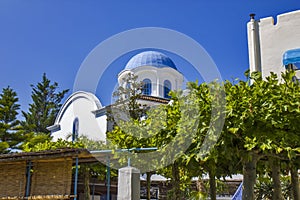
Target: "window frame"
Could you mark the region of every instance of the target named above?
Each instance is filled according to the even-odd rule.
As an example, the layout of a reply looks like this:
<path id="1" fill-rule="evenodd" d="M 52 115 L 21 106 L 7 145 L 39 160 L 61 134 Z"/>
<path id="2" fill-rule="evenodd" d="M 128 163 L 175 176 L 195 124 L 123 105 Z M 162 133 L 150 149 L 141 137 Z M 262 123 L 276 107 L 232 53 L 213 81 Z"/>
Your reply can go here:
<path id="1" fill-rule="evenodd" d="M 150 96 L 152 93 L 152 83 L 150 79 L 146 78 L 142 80 L 143 84 L 142 93 L 144 95 L 146 95 Z"/>
<path id="2" fill-rule="evenodd" d="M 164 80 L 163 91 L 163 96 L 164 98 L 168 98 L 168 99 L 172 97 L 169 95 L 169 91 L 170 92 L 172 88 L 172 84 L 171 81 L 167 80 Z"/>

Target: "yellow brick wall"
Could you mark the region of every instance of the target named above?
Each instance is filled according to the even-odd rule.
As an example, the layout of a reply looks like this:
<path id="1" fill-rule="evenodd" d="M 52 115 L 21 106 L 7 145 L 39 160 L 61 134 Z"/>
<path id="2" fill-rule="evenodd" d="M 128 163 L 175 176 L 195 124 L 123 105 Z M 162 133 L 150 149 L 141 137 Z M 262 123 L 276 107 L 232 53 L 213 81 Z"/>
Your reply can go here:
<path id="1" fill-rule="evenodd" d="M 21 197 L 25 195 L 26 179 L 26 162 L 14 162 L 12 163 L 0 163 L 0 197 L 5 197 L 9 196 L 14 197 L 20 196 Z"/>
<path id="2" fill-rule="evenodd" d="M 31 191 L 31 196 L 40 195 L 69 195 L 71 191 L 72 171 L 72 159 L 64 159 L 63 160 L 49 161 L 45 161 L 33 162 L 33 167 Z"/>

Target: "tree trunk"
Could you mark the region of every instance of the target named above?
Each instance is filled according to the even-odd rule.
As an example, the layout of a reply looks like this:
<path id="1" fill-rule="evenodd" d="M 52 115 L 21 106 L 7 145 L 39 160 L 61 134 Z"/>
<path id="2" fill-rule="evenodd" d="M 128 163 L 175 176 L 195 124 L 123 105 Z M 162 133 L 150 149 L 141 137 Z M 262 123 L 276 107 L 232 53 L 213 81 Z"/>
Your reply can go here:
<path id="1" fill-rule="evenodd" d="M 255 153 L 251 153 L 250 151 L 250 160 L 245 160 L 243 163 L 243 188 L 242 199 L 245 200 L 254 200 L 254 187 L 256 180 L 256 167 L 258 159 L 258 157 Z"/>
<path id="2" fill-rule="evenodd" d="M 214 169 L 210 169 L 209 172 L 209 178 L 210 194 L 210 199 L 212 200 L 216 200 L 216 183 Z"/>
<path id="3" fill-rule="evenodd" d="M 172 178 L 173 176 L 172 181 L 173 189 L 174 193 L 173 194 L 173 198 L 171 199 L 176 200 L 180 200 L 180 183 L 179 168 L 178 163 L 179 162 L 175 161 L 172 166 Z"/>
<path id="4" fill-rule="evenodd" d="M 273 185 L 273 190 L 272 199 L 275 200 L 283 200 L 281 184 L 280 177 L 280 160 L 277 158 L 271 158 L 270 160 L 272 173 Z"/>
<path id="5" fill-rule="evenodd" d="M 204 184 L 202 179 L 202 175 L 201 174 L 198 178 L 197 183 L 197 189 L 199 193 L 200 199 L 202 199 L 202 197 L 205 198 L 207 197 L 207 192 Z"/>
<path id="6" fill-rule="evenodd" d="M 298 168 L 293 164 L 292 163 L 290 168 L 291 178 L 292 191 L 293 199 L 295 200 L 299 200 L 300 198 L 300 192 L 299 183 Z"/>
<path id="7" fill-rule="evenodd" d="M 151 188 L 151 177 L 152 173 L 151 172 L 147 172 L 146 174 L 147 178 L 146 182 L 147 180 L 147 200 L 150 200 L 151 198 L 150 190 Z"/>
<path id="8" fill-rule="evenodd" d="M 90 181 L 88 180 L 90 180 L 89 167 L 85 164 L 83 164 L 82 167 L 83 178 L 84 184 L 84 198 L 85 200 L 89 200 L 90 198 L 90 189 L 89 185 Z"/>

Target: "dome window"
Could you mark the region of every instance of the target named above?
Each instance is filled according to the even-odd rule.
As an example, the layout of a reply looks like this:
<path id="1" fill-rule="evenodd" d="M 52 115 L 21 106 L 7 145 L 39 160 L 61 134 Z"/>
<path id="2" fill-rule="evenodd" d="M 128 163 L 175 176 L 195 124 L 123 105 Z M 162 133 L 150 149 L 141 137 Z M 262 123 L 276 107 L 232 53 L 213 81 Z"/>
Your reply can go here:
<path id="1" fill-rule="evenodd" d="M 149 79 L 144 79 L 143 82 L 143 87 L 142 94 L 147 95 L 151 95 L 152 87 L 151 80 Z"/>
<path id="2" fill-rule="evenodd" d="M 169 80 L 165 80 L 164 83 L 164 98 L 170 98 L 169 93 L 171 90 L 171 82 Z"/>

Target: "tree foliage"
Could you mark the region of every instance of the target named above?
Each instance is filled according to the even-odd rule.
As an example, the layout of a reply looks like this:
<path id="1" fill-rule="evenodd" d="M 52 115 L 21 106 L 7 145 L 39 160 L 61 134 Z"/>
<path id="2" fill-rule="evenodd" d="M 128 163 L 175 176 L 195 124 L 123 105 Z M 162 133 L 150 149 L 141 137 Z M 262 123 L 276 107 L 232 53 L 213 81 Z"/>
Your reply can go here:
<path id="1" fill-rule="evenodd" d="M 67 90 L 59 92 L 57 83 L 52 83 L 44 74 L 41 82 L 32 87 L 32 101 L 28 112 L 22 112 L 25 119 L 21 124 L 21 131 L 17 117 L 19 108 L 17 95 L 10 87 L 4 88 L 0 97 L 0 153 L 6 153 L 23 145 L 24 151 L 35 151 L 64 148 L 112 149 L 120 163 L 128 162 L 122 154 L 119 158 L 118 149 L 132 149 L 131 153 L 126 155 L 130 157 L 142 168 L 151 165 L 160 164 L 167 167 L 159 170 L 159 173 L 171 178 L 173 187 L 172 199 L 179 199 L 185 197 L 192 198 L 190 191 L 192 177 L 200 177 L 199 183 L 203 182 L 201 178 L 203 174 L 209 175 L 210 198 L 215 199 L 216 195 L 218 179 L 238 173 L 244 173 L 244 183 L 243 199 L 251 200 L 259 197 L 281 199 L 293 196 L 294 200 L 300 198 L 298 169 L 300 168 L 300 122 L 300 83 L 293 81 L 294 72 L 281 73 L 281 79 L 274 73 L 263 79 L 260 73 L 245 74 L 249 77 L 245 81 L 241 80 L 221 83 L 214 82 L 198 84 L 198 82 L 188 84 L 189 94 L 185 95 L 180 91 L 171 93 L 171 100 L 169 104 L 151 107 L 147 105 L 142 105 L 140 100 L 144 84 L 137 82 L 137 77 L 131 74 L 123 80 L 126 84 L 120 87 L 114 94 L 117 100 L 110 108 L 108 119 L 114 122 L 113 129 L 107 133 L 107 144 L 91 141 L 86 138 L 82 138 L 77 142 L 73 143 L 60 140 L 52 143 L 47 127 L 53 124 Z M 157 147 L 157 159 L 151 156 L 151 162 L 139 159 L 142 154 L 137 148 Z M 223 103 L 217 99 L 222 98 L 220 87 L 224 87 L 226 95 L 226 110 L 214 109 Z M 94 166 L 88 168 L 89 173 L 99 176 L 106 169 L 102 166 Z M 220 136 L 213 133 L 222 125 L 218 122 L 221 117 L 225 117 L 225 123 Z M 202 190 L 197 195 L 207 196 L 207 191 Z M 210 148 L 203 145 L 206 141 L 214 147 Z M 185 149 L 186 142 L 191 145 Z"/>
<path id="2" fill-rule="evenodd" d="M 291 159 L 291 155 L 295 155 L 299 144 L 299 134 L 297 134 L 299 127 L 298 120 L 300 116 L 299 102 L 300 98 L 300 88 L 298 82 L 294 82 L 292 78 L 295 74 L 292 72 L 282 73 L 281 80 L 273 73 L 264 80 L 259 72 L 251 74 L 252 84 L 248 81 L 240 81 L 236 84 L 226 83 L 227 112 L 225 142 L 226 147 L 233 143 L 232 148 L 236 148 L 236 154 L 240 157 L 243 164 L 244 184 L 243 199 L 254 199 L 254 186 L 257 174 L 257 165 L 261 158 L 268 159 L 270 166 L 275 159 L 280 159 L 272 166 L 278 166 L 272 170 L 273 176 L 274 191 L 273 195 L 278 199 L 282 199 L 280 192 L 280 184 L 275 181 L 280 181 L 280 177 L 273 175 L 278 174 L 278 170 L 280 160 Z"/>
<path id="3" fill-rule="evenodd" d="M 18 100 L 17 94 L 12 88 L 8 87 L 4 88 L 3 88 L 2 92 L 0 95 L 0 153 L 6 153 L 12 151 L 10 150 L 18 149 L 20 144 L 22 141 L 22 136 L 21 132 L 18 131 L 19 121 L 17 117 L 20 107 L 18 103 L 19 99 Z"/>
<path id="4" fill-rule="evenodd" d="M 119 86 L 115 92 L 114 90 L 113 96 L 115 100 L 113 107 L 112 106 L 114 112 L 112 114 L 111 112 L 113 118 L 111 120 L 115 119 L 125 121 L 123 120 L 136 119 L 134 120 L 139 120 L 144 116 L 146 109 L 146 105 L 142 105 L 139 101 L 140 98 L 142 94 L 143 88 L 143 83 L 137 81 L 137 76 L 131 73 L 128 73 L 122 80 L 123 85 Z"/>
<path id="5" fill-rule="evenodd" d="M 24 115 L 25 120 L 21 122 L 22 127 L 23 131 L 27 134 L 27 139 L 30 143 L 35 144 L 42 142 L 50 138 L 50 133 L 46 128 L 53 125 L 57 114 L 58 114 L 59 110 L 62 105 L 61 102 L 68 90 L 58 91 L 59 87 L 57 82 L 52 83 L 47 77 L 45 72 L 42 77 L 42 81 L 35 85 L 31 85 L 32 91 L 31 97 L 33 102 L 29 106 L 29 112 L 22 111 L 23 117 Z"/>
<path id="6" fill-rule="evenodd" d="M 58 141 L 51 141 L 47 140 L 43 142 L 38 143 L 33 146 L 29 143 L 29 142 L 24 145 L 23 151 L 28 152 L 35 152 L 42 151 L 59 149 L 68 148 L 87 148 L 86 145 L 79 141 L 77 142 L 73 142 L 60 139 L 56 140 Z"/>

